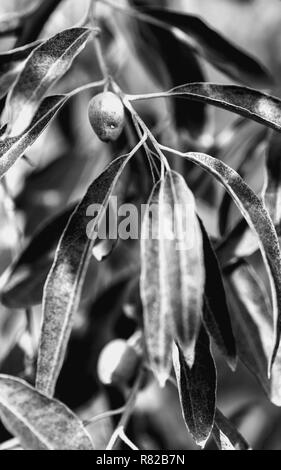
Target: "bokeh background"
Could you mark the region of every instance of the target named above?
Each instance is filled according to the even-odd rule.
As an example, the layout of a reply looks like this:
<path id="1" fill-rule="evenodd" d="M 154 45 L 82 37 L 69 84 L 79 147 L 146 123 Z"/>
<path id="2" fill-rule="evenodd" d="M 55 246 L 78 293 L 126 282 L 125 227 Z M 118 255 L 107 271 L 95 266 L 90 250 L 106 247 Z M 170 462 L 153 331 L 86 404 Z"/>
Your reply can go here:
<path id="1" fill-rule="evenodd" d="M 51 126 L 47 129 L 19 163 L 10 171 L 0 192 L 0 286 L 5 284 L 8 267 L 42 224 L 82 197 L 88 185 L 122 148 L 104 146 L 94 135 L 87 119 L 87 108 L 91 93 L 87 92 L 72 99 Z M 120 244 L 110 259 L 101 264 L 93 258 L 64 369 L 58 385 L 57 396 L 85 418 L 122 405 L 122 391 L 115 387 L 106 391 L 97 384 L 96 366 L 99 353 L 105 343 L 114 337 L 128 338 L 135 328 L 128 312 L 140 308 L 135 286 L 127 282 L 134 277 L 139 255 L 138 247 L 136 243 Z M 164 1 L 146 3 L 164 4 L 178 10 L 199 15 L 226 37 L 256 57 L 271 71 L 277 86 L 270 93 L 280 96 L 281 81 L 281 4 L 279 0 L 170 0 Z M 34 251 L 29 263 L 18 270 L 6 294 L 4 305 L 0 305 L 0 372 L 32 378 L 33 360 L 40 327 L 42 286 L 54 254 L 53 248 L 44 253 Z M 281 450 L 281 410 L 269 402 L 260 385 L 241 362 L 236 373 L 230 371 L 215 350 L 218 369 L 218 406 L 233 422 L 254 448 Z M 181 417 L 177 392 L 171 385 L 161 391 L 153 381 L 149 381 L 138 397 L 136 415 L 130 427 L 140 447 L 150 449 L 187 449 L 194 448 Z M 132 38 L 134 23 L 130 18 L 102 6 L 98 9 L 104 33 L 102 37 L 105 56 L 111 70 L 122 89 L 131 93 L 141 93 L 157 91 L 159 87 L 148 70 L 144 68 L 136 53 Z M 224 157 L 226 162 L 235 169 L 243 168 L 245 179 L 257 192 L 261 191 L 264 179 L 264 160 L 266 148 L 263 128 L 257 124 L 250 124 L 240 133 L 235 135 Z M 196 196 L 199 210 L 210 233 L 214 238 L 218 236 L 219 210 L 225 193 L 217 184 L 197 170 L 191 170 L 187 179 Z M 72 69 L 56 87 L 56 91 L 61 92 L 101 78 L 93 48 L 87 47 L 75 63 Z M 45 37 L 78 23 L 85 12 L 88 4 L 87 0 L 64 0 L 49 20 L 41 35 Z M 158 129 L 163 141 L 172 145 L 177 139 L 169 125 L 167 103 L 159 101 L 138 105 L 138 110 L 149 124 Z M 208 108 L 209 125 L 199 143 L 186 139 L 185 147 L 206 149 L 238 118 L 228 112 Z M 97 447 L 104 448 L 110 437 L 114 422 L 105 420 L 90 429 Z M 10 11 L 24 10 L 31 0 L 0 0 L 0 17 Z M 26 312 L 20 305 L 28 304 L 30 297 L 38 299 L 31 312 L 35 335 L 32 339 L 26 331 Z M 233 82 L 202 61 L 207 81 L 222 83 Z M 230 230 L 240 218 L 236 210 L 230 203 L 224 229 Z M 267 282 L 259 254 L 248 256 L 266 286 Z M 0 39 L 0 52 L 14 47 L 15 38 Z M 0 443 L 10 437 L 0 425 Z M 245 165 L 245 157 L 250 154 L 249 162 Z M 123 185 L 130 185 L 126 177 Z M 125 5 L 125 0 L 115 0 Z M 209 448 L 214 448 L 211 441 Z"/>

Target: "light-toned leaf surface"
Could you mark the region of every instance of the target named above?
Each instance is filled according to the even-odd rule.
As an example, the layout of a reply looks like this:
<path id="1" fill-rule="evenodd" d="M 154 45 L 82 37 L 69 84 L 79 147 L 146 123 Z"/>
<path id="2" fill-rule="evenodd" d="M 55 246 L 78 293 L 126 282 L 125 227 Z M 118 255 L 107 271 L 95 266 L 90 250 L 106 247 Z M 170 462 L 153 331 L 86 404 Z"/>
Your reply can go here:
<path id="1" fill-rule="evenodd" d="M 69 96 L 67 95 L 55 95 L 47 98 L 43 101 L 38 111 L 29 127 L 18 137 L 7 137 L 3 136 L 0 140 L 0 180 L 5 174 L 13 165 L 37 139 L 49 123 L 50 123 L 67 100 Z"/>
<path id="2" fill-rule="evenodd" d="M 7 52 L 0 54 L 0 99 L 7 94 L 10 88 L 13 84 L 22 70 L 24 66 L 25 61 L 30 53 L 40 44 L 40 40 L 26 46 L 11 50 Z"/>
<path id="3" fill-rule="evenodd" d="M 202 313 L 205 276 L 203 261 L 203 249 L 201 232 L 197 218 L 194 197 L 180 174 L 173 172 L 168 172 L 165 178 L 156 185 L 152 193 L 143 222 L 141 246 L 141 294 L 144 311 L 145 334 L 151 365 L 161 385 L 164 385 L 169 376 L 172 363 L 172 348 L 173 340 L 177 339 L 183 348 L 191 365 L 194 359 L 194 350 Z"/>
<path id="4" fill-rule="evenodd" d="M 270 379 L 268 377 L 268 367 L 271 357 L 272 345 L 274 342 L 274 331 L 271 310 L 271 306 L 266 289 L 251 266 L 246 263 L 238 265 L 228 272 L 225 276 L 229 301 L 232 312 L 232 320 L 236 338 L 239 357 L 259 381 L 271 401 L 277 406 L 281 406 L 281 396 L 280 377 L 281 361 L 280 348 L 279 348 Z"/>
<path id="5" fill-rule="evenodd" d="M 6 427 L 14 436 L 18 438 L 22 446 L 26 450 L 93 450 L 93 445 L 90 437 L 79 418 L 63 404 L 56 400 L 52 400 L 41 394 L 32 387 L 23 381 L 9 376 L 0 375 L 0 417 Z"/>
<path id="6" fill-rule="evenodd" d="M 136 150 L 130 154 L 119 158 L 112 162 L 102 174 L 92 183 L 83 199 L 73 214 L 62 236 L 57 250 L 55 259 L 44 289 L 43 306 L 43 321 L 39 351 L 36 382 L 38 390 L 48 395 L 52 395 L 63 361 L 72 326 L 73 316 L 79 304 L 81 293 L 87 270 L 92 255 L 92 251 L 95 240 L 95 230 L 107 206 L 111 194 L 127 162 Z M 96 216 L 91 223 L 91 240 L 87 235 L 87 226 L 91 221 L 86 212 L 91 204 L 99 204 L 100 207 Z"/>
<path id="7" fill-rule="evenodd" d="M 236 360 L 237 362 L 235 340 L 233 335 L 229 311 L 226 298 L 220 267 L 207 233 L 202 222 L 200 221 L 203 238 L 204 255 L 206 276 L 205 291 L 205 302 L 203 319 L 208 332 L 212 337 L 218 348 L 225 358 L 233 371 L 236 367 Z"/>
<path id="8" fill-rule="evenodd" d="M 207 59 L 210 63 L 229 76 L 238 81 L 247 84 L 266 87 L 273 83 L 271 78 L 270 80 L 269 74 L 264 67 L 259 64 L 258 61 L 242 50 L 234 45 L 213 29 L 198 17 L 191 15 L 181 13 L 168 9 L 163 9 L 150 8 L 143 10 L 148 14 L 171 28 L 175 35 L 181 40 L 191 46 L 200 55 Z M 176 28 L 180 29 L 180 34 L 177 34 Z"/>
<path id="9" fill-rule="evenodd" d="M 175 97 L 206 102 L 213 105 L 227 110 L 261 123 L 276 130 L 281 131 L 281 100 L 277 98 L 250 88 L 231 85 L 224 85 L 209 83 L 193 83 L 180 86 L 165 93 L 146 95 L 136 95 L 131 97 L 132 100 L 166 97 L 170 96 Z"/>
<path id="10" fill-rule="evenodd" d="M 227 289 L 229 304 L 231 309 L 233 326 L 235 333 L 239 357 L 260 381 L 267 393 L 269 393 L 269 383 L 267 374 L 274 338 L 274 333 L 271 312 L 271 307 L 267 292 L 261 283 L 252 267 L 246 263 L 237 266 L 225 274 L 225 278 Z"/>
<path id="11" fill-rule="evenodd" d="M 212 431 L 214 421 L 216 406 L 216 370 L 213 358 L 210 351 L 210 342 L 208 336 L 202 327 L 196 344 L 195 361 L 193 366 L 190 370 L 183 352 L 178 345 L 174 345 L 173 358 L 183 416 L 187 427 L 197 445 L 204 447 Z"/>
<path id="12" fill-rule="evenodd" d="M 52 37 L 39 46 L 32 52 L 9 95 L 6 103 L 8 120 L 8 127 L 7 132 L 9 136 L 17 136 L 23 132 L 29 125 L 38 109 L 41 102 L 50 88 L 64 75 L 71 66 L 74 59 L 81 51 L 84 47 L 92 31 L 86 28 L 72 28 L 63 31 Z"/>
<path id="13" fill-rule="evenodd" d="M 231 451 L 238 450 L 243 451 L 247 450 L 251 450 L 249 445 L 229 420 L 217 409 L 215 417 L 215 422 L 213 430 L 213 434 L 214 438 L 219 450 Z"/>
<path id="14" fill-rule="evenodd" d="M 240 259 L 249 257 L 259 250 L 259 245 L 258 238 L 256 232 L 251 229 L 248 225 L 245 219 L 242 219 L 223 239 L 216 248 L 216 254 L 219 260 L 222 269 L 235 262 Z"/>

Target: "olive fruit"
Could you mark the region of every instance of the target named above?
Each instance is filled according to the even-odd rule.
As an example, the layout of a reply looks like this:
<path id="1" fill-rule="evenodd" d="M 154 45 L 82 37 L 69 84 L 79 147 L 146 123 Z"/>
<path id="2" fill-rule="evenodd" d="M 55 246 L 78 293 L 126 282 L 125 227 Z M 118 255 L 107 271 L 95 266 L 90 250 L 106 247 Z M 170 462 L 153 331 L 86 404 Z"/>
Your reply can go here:
<path id="1" fill-rule="evenodd" d="M 94 131 L 101 141 L 106 142 L 111 142 L 116 141 L 123 131 L 125 122 L 125 113 L 124 106 L 120 98 L 116 94 L 107 91 L 97 95 L 90 101 L 88 110 L 89 120 Z"/>
<path id="2" fill-rule="evenodd" d="M 128 340 L 118 339 L 112 341 L 107 344 L 101 352 L 98 362 L 97 370 L 100 381 L 105 385 L 124 385 L 129 383 L 135 377 L 140 365 L 143 353 L 143 341 L 142 336 L 138 332 Z"/>

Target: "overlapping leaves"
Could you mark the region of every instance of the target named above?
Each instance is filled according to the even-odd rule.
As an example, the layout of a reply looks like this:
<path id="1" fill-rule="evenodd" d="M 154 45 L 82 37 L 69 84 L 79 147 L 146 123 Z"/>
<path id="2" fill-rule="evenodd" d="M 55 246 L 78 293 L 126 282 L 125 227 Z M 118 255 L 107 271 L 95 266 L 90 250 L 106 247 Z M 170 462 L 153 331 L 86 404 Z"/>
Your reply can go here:
<path id="1" fill-rule="evenodd" d="M 7 132 L 10 137 L 18 136 L 27 128 L 34 117 L 42 100 L 48 91 L 67 71 L 70 67 L 74 59 L 81 51 L 85 45 L 92 31 L 86 28 L 72 28 L 61 32 L 41 44 L 32 52 L 27 61 L 15 84 L 9 94 L 7 102 L 8 125 Z"/>
<path id="2" fill-rule="evenodd" d="M 147 345 L 152 368 L 161 385 L 164 385 L 170 374 L 172 358 L 172 345 L 175 338 L 180 342 L 191 366 L 194 360 L 195 343 L 200 325 L 203 307 L 203 297 L 205 280 L 202 239 L 200 228 L 196 214 L 194 197 L 181 176 L 174 172 L 168 172 L 165 178 L 156 185 L 152 193 L 143 222 L 142 232 L 141 249 L 142 270 L 141 275 L 141 289 Z"/>

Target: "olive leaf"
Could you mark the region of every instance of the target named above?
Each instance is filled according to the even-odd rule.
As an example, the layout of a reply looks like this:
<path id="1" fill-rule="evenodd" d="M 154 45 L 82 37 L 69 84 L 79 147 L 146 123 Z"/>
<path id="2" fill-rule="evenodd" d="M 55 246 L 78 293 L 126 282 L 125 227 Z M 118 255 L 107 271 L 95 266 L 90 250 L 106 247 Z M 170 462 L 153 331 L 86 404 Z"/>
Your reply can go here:
<path id="1" fill-rule="evenodd" d="M 79 418 L 63 404 L 56 400 L 52 400 L 41 394 L 35 389 L 22 380 L 5 375 L 0 375 L 0 416 L 5 426 L 12 434 L 18 438 L 22 447 L 26 450 L 94 450 L 92 442 L 90 437 Z"/>
<path id="2" fill-rule="evenodd" d="M 81 51 L 85 46 L 88 39 L 92 31 L 87 28 L 72 28 L 61 32 L 39 45 L 30 55 L 23 69 L 8 96 L 6 104 L 8 119 L 7 135 L 15 137 L 22 133 L 29 125 L 37 111 L 42 100 L 48 91 L 68 70 L 71 66 L 74 59 Z"/>
<path id="3" fill-rule="evenodd" d="M 233 314 L 232 318 L 236 339 L 239 358 L 240 358 L 259 381 L 271 401 L 277 406 L 281 406 L 280 381 L 280 348 L 278 351 L 276 359 L 272 369 L 271 379 L 268 379 L 268 367 L 271 357 L 272 345 L 274 341 L 274 334 L 273 321 L 271 313 L 271 305 L 265 288 L 252 267 L 245 262 L 226 270 L 225 277 L 228 295 L 229 304 Z"/>
<path id="4" fill-rule="evenodd" d="M 61 238 L 53 265 L 45 285 L 43 300 L 43 319 L 37 367 L 36 385 L 38 390 L 48 395 L 52 395 L 63 361 L 72 326 L 73 316 L 79 305 L 82 288 L 91 258 L 96 236 L 96 229 L 103 215 L 115 186 L 126 164 L 144 142 L 140 142 L 130 154 L 114 160 L 98 178 L 92 183 L 83 199 L 74 212 Z M 90 221 L 86 211 L 93 204 L 97 205 L 97 214 L 88 228 Z M 89 227 L 90 232 L 86 234 Z"/>
<path id="5" fill-rule="evenodd" d="M 250 88 L 232 85 L 223 85 L 211 83 L 195 83 L 179 86 L 165 93 L 158 93 L 143 95 L 133 95 L 129 97 L 132 101 L 156 98 L 171 97 L 175 97 L 198 101 L 202 101 L 227 110 L 261 123 L 276 130 L 281 130 L 281 100 L 268 94 L 260 92 Z"/>
<path id="6" fill-rule="evenodd" d="M 235 171 L 220 161 L 205 154 L 197 153 L 193 153 L 183 154 L 177 151 L 176 154 L 183 156 L 189 160 L 200 166 L 211 174 L 224 186 L 231 196 L 249 225 L 258 234 L 259 245 L 269 277 L 272 295 L 273 313 L 274 328 L 276 329 L 276 337 L 272 360 L 274 362 L 279 344 L 280 340 L 281 318 L 281 256 L 278 238 L 273 224 L 266 208 L 262 200 L 258 197 Z"/>
<path id="7" fill-rule="evenodd" d="M 26 151 L 37 139 L 45 129 L 52 121 L 55 117 L 60 109 L 64 106 L 69 99 L 84 89 L 84 87 L 80 87 L 67 94 L 47 96 L 42 102 L 29 127 L 20 135 L 16 137 L 8 137 L 6 134 L 6 126 L 3 126 L 0 130 L 0 180 L 13 165 Z M 103 81 L 91 84 L 90 88 L 99 88 L 103 85 Z"/>
<path id="8" fill-rule="evenodd" d="M 66 226 L 69 219 L 75 208 L 76 204 L 72 204 L 68 208 L 45 223 L 39 228 L 25 247 L 20 253 L 15 261 L 7 269 L 2 275 L 0 279 L 0 293 L 1 303 L 9 308 L 28 308 L 41 303 L 44 284 L 53 262 L 56 248 L 63 231 Z"/>
<path id="9" fill-rule="evenodd" d="M 274 132 L 269 140 L 266 158 L 266 181 L 264 197 L 265 203 L 271 217 L 276 228 L 278 235 L 281 236 L 281 161 L 280 157 L 281 139 L 281 134 Z"/>
<path id="10" fill-rule="evenodd" d="M 245 219 L 241 219 L 234 227 L 217 245 L 215 250 L 220 264 L 223 269 L 232 264 L 236 262 L 240 259 L 249 257 L 255 253 L 259 250 L 259 244 L 257 234 L 250 228 Z"/>
<path id="11" fill-rule="evenodd" d="M 219 264 L 205 228 L 201 220 L 200 221 L 201 231 L 202 229 L 204 254 L 206 276 L 205 291 L 205 302 L 203 319 L 206 328 L 214 340 L 218 348 L 226 359 L 231 369 L 235 370 L 237 361 L 235 340 L 233 334 L 229 311 L 226 298 L 222 276 Z"/>
<path id="12" fill-rule="evenodd" d="M 193 367 L 189 367 L 184 354 L 180 346 L 175 344 L 173 351 L 173 359 L 182 411 L 185 423 L 196 444 L 204 448 L 206 443 L 209 438 L 213 428 L 216 406 L 216 370 L 213 358 L 210 351 L 210 341 L 203 327 L 202 327 L 196 344 L 195 359 Z"/>
<path id="13" fill-rule="evenodd" d="M 0 99 L 6 95 L 20 73 L 24 67 L 25 61 L 30 53 L 40 44 L 40 40 L 33 43 L 19 48 L 17 48 L 0 54 Z"/>
<path id="14" fill-rule="evenodd" d="M 251 450 L 249 445 L 229 420 L 218 410 L 216 410 L 215 421 L 213 431 L 213 436 L 219 450 L 231 451 L 238 450 L 243 451 L 247 450 Z"/>
<path id="15" fill-rule="evenodd" d="M 177 38 L 192 47 L 194 51 L 207 60 L 214 66 L 235 80 L 247 84 L 264 87 L 272 85 L 272 80 L 265 68 L 258 63 L 256 59 L 232 44 L 198 17 L 188 14 L 184 14 L 168 9 L 163 8 L 159 9 L 155 8 L 144 8 L 143 10 L 146 14 L 146 21 L 149 21 L 149 17 L 156 21 L 159 26 L 163 25 L 175 34 Z"/>
<path id="16" fill-rule="evenodd" d="M 172 348 L 174 337 L 178 340 L 184 349 L 190 364 L 194 362 L 194 350 L 202 315 L 205 275 L 204 271 L 202 239 L 199 224 L 197 218 L 194 198 L 181 175 L 172 171 L 168 171 L 164 179 L 157 183 L 152 192 L 143 221 L 141 240 L 141 278 L 140 287 L 144 313 L 145 335 L 151 366 L 161 386 L 164 386 L 170 374 L 172 363 Z"/>
<path id="17" fill-rule="evenodd" d="M 69 95 L 55 95 L 46 98 L 42 103 L 29 127 L 18 137 L 5 137 L 4 134 L 0 140 L 0 180 L 5 174 L 36 140 L 41 134 L 48 124 L 53 120 L 57 113 L 69 98 Z"/>
<path id="18" fill-rule="evenodd" d="M 238 157 L 234 163 L 232 159 L 224 163 L 229 163 L 230 161 L 231 166 L 235 165 L 236 170 L 242 178 L 245 178 L 253 172 L 257 166 L 257 161 L 260 160 L 261 152 L 260 150 L 262 145 L 264 146 L 268 137 L 269 132 L 267 128 L 250 121 L 251 124 L 256 127 L 255 132 L 248 130 L 249 134 L 244 141 L 244 145 L 239 145 L 239 152 L 237 152 Z M 223 236 L 228 230 L 229 226 L 231 227 L 233 211 L 233 204 L 231 196 L 226 191 L 220 204 L 219 213 L 219 226 L 220 232 Z"/>

